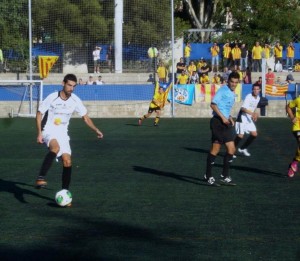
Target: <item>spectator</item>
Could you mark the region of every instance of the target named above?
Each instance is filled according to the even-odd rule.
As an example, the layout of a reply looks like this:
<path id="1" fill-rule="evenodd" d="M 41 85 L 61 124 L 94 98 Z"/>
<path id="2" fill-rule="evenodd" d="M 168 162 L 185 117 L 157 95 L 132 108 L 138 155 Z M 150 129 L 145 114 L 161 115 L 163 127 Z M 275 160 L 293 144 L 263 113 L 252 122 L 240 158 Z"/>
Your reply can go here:
<path id="1" fill-rule="evenodd" d="M 288 74 L 286 78 L 286 82 L 288 83 L 292 83 L 294 80 L 294 78 L 292 74 L 292 67 L 291 67 L 289 68 L 288 69 Z"/>
<path id="2" fill-rule="evenodd" d="M 259 86 L 261 90 L 262 88 L 262 77 L 258 77 L 260 78 L 252 85 L 255 86 Z"/>
<path id="3" fill-rule="evenodd" d="M 100 56 L 101 50 L 102 48 L 98 46 L 95 46 L 95 48 L 93 52 L 94 68 L 94 73 L 100 73 Z"/>
<path id="4" fill-rule="evenodd" d="M 244 85 L 245 84 L 251 84 L 252 82 L 252 80 L 251 71 L 249 67 L 247 67 L 245 71 L 244 70 L 242 77 Z"/>
<path id="5" fill-rule="evenodd" d="M 201 74 L 198 76 L 201 77 L 201 75 L 205 73 L 206 74 L 208 75 L 209 71 L 210 73 L 210 68 L 208 64 L 207 64 L 205 60 L 203 60 L 203 63 L 201 69 L 200 67 Z"/>
<path id="6" fill-rule="evenodd" d="M 287 48 L 287 58 L 286 65 L 288 69 L 291 68 L 295 67 L 294 66 L 294 62 L 295 50 L 294 46 L 292 42 L 290 42 L 288 47 Z"/>
<path id="7" fill-rule="evenodd" d="M 177 79 L 176 84 L 187 84 L 189 79 L 189 77 L 186 72 L 187 71 L 183 70 L 180 75 L 179 75 Z"/>
<path id="8" fill-rule="evenodd" d="M 264 58 L 266 59 L 266 66 L 268 69 L 271 65 L 270 56 L 271 58 L 271 46 L 267 43 L 266 42 L 263 50 L 264 54 Z"/>
<path id="9" fill-rule="evenodd" d="M 282 84 L 281 78 L 278 76 L 276 79 L 275 84 L 279 84 L 278 85 Z"/>
<path id="10" fill-rule="evenodd" d="M 186 70 L 186 66 L 184 62 L 184 60 L 181 56 L 180 61 L 176 64 L 177 72 L 176 70 L 177 76 L 177 77 L 183 72 L 181 71 L 185 71 Z"/>
<path id="11" fill-rule="evenodd" d="M 188 41 L 184 49 L 184 53 L 185 65 L 188 66 L 190 62 L 190 57 L 192 49 L 190 44 Z"/>
<path id="12" fill-rule="evenodd" d="M 234 69 L 237 70 L 240 68 L 241 53 L 241 49 L 239 47 L 237 43 L 234 48 L 232 50 L 232 57 L 234 65 Z"/>
<path id="13" fill-rule="evenodd" d="M 109 45 L 108 49 L 107 50 L 106 59 L 108 68 L 111 73 L 112 73 L 113 69 L 113 65 L 114 51 L 112 45 Z"/>
<path id="14" fill-rule="evenodd" d="M 209 77 L 207 73 L 202 73 L 202 76 L 200 78 L 200 83 L 203 84 L 209 84 L 210 82 L 210 81 Z"/>
<path id="15" fill-rule="evenodd" d="M 205 62 L 203 57 L 201 57 L 201 58 L 197 64 L 196 68 L 197 66 L 197 72 L 200 77 L 201 73 L 201 68 L 204 64 Z"/>
<path id="16" fill-rule="evenodd" d="M 220 75 L 216 74 L 215 73 L 212 79 L 212 83 L 215 84 L 220 84 L 221 82 L 221 81 L 220 77 L 221 79 Z"/>
<path id="17" fill-rule="evenodd" d="M 163 61 L 160 61 L 159 64 L 157 71 L 157 74 L 159 82 L 166 83 L 167 81 L 168 71 Z"/>
<path id="18" fill-rule="evenodd" d="M 212 61 L 211 66 L 212 64 L 212 71 L 214 71 L 215 66 L 216 68 L 217 73 L 219 70 L 219 55 L 220 49 L 216 42 L 214 42 L 212 48 L 211 46 L 210 50 L 212 57 Z"/>
<path id="19" fill-rule="evenodd" d="M 262 67 L 261 63 L 262 59 L 262 47 L 261 47 L 259 42 L 257 41 L 253 47 L 252 50 L 252 54 L 253 66 L 252 70 L 255 72 L 259 71 L 260 72 L 262 71 Z"/>
<path id="20" fill-rule="evenodd" d="M 281 46 L 279 42 L 277 42 L 274 48 L 275 64 L 276 64 L 280 63 L 282 66 L 282 58 L 283 46 Z M 275 71 L 277 71 L 276 69 L 275 67 Z"/>
<path id="21" fill-rule="evenodd" d="M 82 78 L 79 78 L 78 85 L 85 85 L 85 83 L 84 83 Z"/>
<path id="22" fill-rule="evenodd" d="M 87 80 L 86 85 L 95 85 L 96 83 L 94 80 L 92 75 L 90 75 L 88 81 Z"/>
<path id="23" fill-rule="evenodd" d="M 197 70 L 196 66 L 192 60 L 189 65 L 187 70 L 188 70 L 189 75 L 192 75 L 193 72 Z"/>
<path id="24" fill-rule="evenodd" d="M 230 41 L 226 42 L 224 46 L 223 47 L 223 66 L 225 67 L 229 67 L 230 65 L 231 49 L 229 42 Z"/>
<path id="25" fill-rule="evenodd" d="M 248 49 L 247 49 L 245 44 L 242 44 L 240 49 L 241 51 L 241 57 L 240 62 L 241 70 L 245 71 L 248 66 Z"/>
<path id="26" fill-rule="evenodd" d="M 98 78 L 96 82 L 95 81 L 96 85 L 100 85 L 104 84 L 103 79 L 102 81 L 102 76 L 98 76 Z"/>
<path id="27" fill-rule="evenodd" d="M 192 84 L 198 84 L 199 82 L 199 76 L 196 71 L 193 71 L 189 78 L 189 83 Z"/>
<path id="28" fill-rule="evenodd" d="M 271 85 L 273 85 L 275 80 L 275 74 L 273 73 L 271 67 L 270 69 L 269 67 L 268 72 L 265 76 L 266 82 L 266 84 Z"/>
<path id="29" fill-rule="evenodd" d="M 157 60 L 158 55 L 158 51 L 156 47 L 151 46 L 150 48 L 149 46 L 148 53 L 147 51 L 149 59 L 148 72 L 152 71 L 156 72 Z"/>
<path id="30" fill-rule="evenodd" d="M 229 67 L 224 67 L 224 71 L 223 72 L 222 77 L 225 82 L 227 82 L 229 76 L 231 72 L 228 68 Z"/>

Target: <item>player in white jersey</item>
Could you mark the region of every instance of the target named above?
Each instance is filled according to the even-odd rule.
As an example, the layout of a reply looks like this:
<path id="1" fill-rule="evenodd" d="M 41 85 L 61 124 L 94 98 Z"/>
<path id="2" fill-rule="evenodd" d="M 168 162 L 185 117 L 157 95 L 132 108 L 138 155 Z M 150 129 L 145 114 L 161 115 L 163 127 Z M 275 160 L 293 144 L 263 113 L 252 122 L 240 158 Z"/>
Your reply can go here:
<path id="1" fill-rule="evenodd" d="M 36 188 L 46 187 L 47 183 L 45 177 L 55 158 L 61 157 L 63 165 L 62 178 L 62 189 L 69 189 L 71 178 L 72 167 L 71 156 L 71 150 L 69 142 L 68 129 L 69 121 L 74 111 L 77 112 L 82 118 L 89 128 L 90 127 L 95 132 L 98 138 L 103 138 L 103 134 L 94 124 L 87 114 L 87 110 L 80 98 L 73 93 L 74 90 L 77 83 L 77 77 L 73 74 L 67 74 L 62 82 L 63 90 L 50 94 L 40 105 L 36 115 L 37 137 L 37 142 L 41 144 L 45 143 L 49 150 L 43 161 L 39 174 L 36 180 Z"/>
<path id="2" fill-rule="evenodd" d="M 255 111 L 257 107 L 260 100 L 260 90 L 261 92 L 260 86 L 254 84 L 252 88 L 252 92 L 246 96 L 241 108 L 238 114 L 235 127 L 237 135 L 235 139 L 235 145 L 237 149 L 239 143 L 243 138 L 245 134 L 250 134 L 246 140 L 243 144 L 238 150 L 238 151 L 245 156 L 251 156 L 247 149 L 252 142 L 256 139 L 257 135 L 257 130 L 254 122 L 258 119 L 258 115 Z"/>

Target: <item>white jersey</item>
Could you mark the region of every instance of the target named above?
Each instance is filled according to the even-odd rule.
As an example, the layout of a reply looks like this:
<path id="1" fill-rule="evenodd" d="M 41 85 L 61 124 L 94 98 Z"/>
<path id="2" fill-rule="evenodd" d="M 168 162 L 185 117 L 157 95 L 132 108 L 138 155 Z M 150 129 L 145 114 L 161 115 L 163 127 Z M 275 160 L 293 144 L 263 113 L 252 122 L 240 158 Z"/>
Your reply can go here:
<path id="1" fill-rule="evenodd" d="M 256 127 L 252 118 L 248 113 L 242 112 L 242 110 L 240 110 L 239 115 L 238 113 L 237 120 L 235 125 L 236 133 L 244 135 L 243 134 L 256 131 Z M 244 108 L 252 112 L 254 112 L 260 100 L 260 96 L 254 97 L 251 93 L 246 96 L 246 97 L 242 105 L 242 108 Z"/>
<path id="2" fill-rule="evenodd" d="M 242 108 L 244 108 L 252 112 L 254 112 L 257 107 L 258 104 L 260 100 L 260 97 L 258 96 L 256 97 L 251 94 L 253 93 L 251 93 L 246 96 L 244 101 L 242 105 Z M 251 115 L 250 115 L 247 113 L 240 111 L 237 117 L 237 121 L 242 122 L 248 122 L 252 121 Z"/>
<path id="3" fill-rule="evenodd" d="M 40 105 L 38 110 L 43 114 L 42 125 L 42 130 L 48 132 L 63 133 L 63 132 L 67 133 L 68 129 L 69 122 L 73 112 L 77 112 L 81 116 L 87 115 L 87 110 L 80 99 L 77 95 L 73 94 L 66 100 L 60 99 L 59 92 L 55 92 L 46 97 L 46 98 Z"/>

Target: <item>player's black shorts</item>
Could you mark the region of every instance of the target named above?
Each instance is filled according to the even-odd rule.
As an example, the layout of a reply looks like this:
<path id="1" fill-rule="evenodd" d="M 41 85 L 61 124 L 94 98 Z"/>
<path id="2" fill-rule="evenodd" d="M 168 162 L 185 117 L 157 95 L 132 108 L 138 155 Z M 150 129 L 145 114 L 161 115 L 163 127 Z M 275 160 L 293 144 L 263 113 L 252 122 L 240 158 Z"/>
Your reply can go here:
<path id="1" fill-rule="evenodd" d="M 153 111 L 157 112 L 155 111 L 160 111 L 161 110 L 160 107 L 157 107 L 153 108 L 149 107 L 148 112 L 148 113 L 152 113 Z"/>
<path id="2" fill-rule="evenodd" d="M 220 117 L 217 117 L 215 116 L 211 119 L 210 124 L 210 128 L 212 132 L 212 143 L 218 143 L 223 144 L 232 141 L 234 141 L 236 134 L 236 132 L 234 126 L 230 125 L 227 125 L 223 123 Z"/>

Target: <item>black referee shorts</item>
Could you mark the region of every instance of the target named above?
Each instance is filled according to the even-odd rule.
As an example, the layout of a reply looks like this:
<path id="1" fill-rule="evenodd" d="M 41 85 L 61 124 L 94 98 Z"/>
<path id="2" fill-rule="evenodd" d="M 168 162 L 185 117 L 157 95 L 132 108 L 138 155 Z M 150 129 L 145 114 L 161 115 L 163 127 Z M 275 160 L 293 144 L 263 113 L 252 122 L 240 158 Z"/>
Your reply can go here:
<path id="1" fill-rule="evenodd" d="M 227 125 L 222 122 L 221 118 L 217 117 L 213 117 L 210 122 L 210 128 L 212 132 L 212 143 L 216 143 L 223 144 L 232 141 L 234 141 L 236 134 L 236 132 L 234 126 L 230 125 Z"/>

